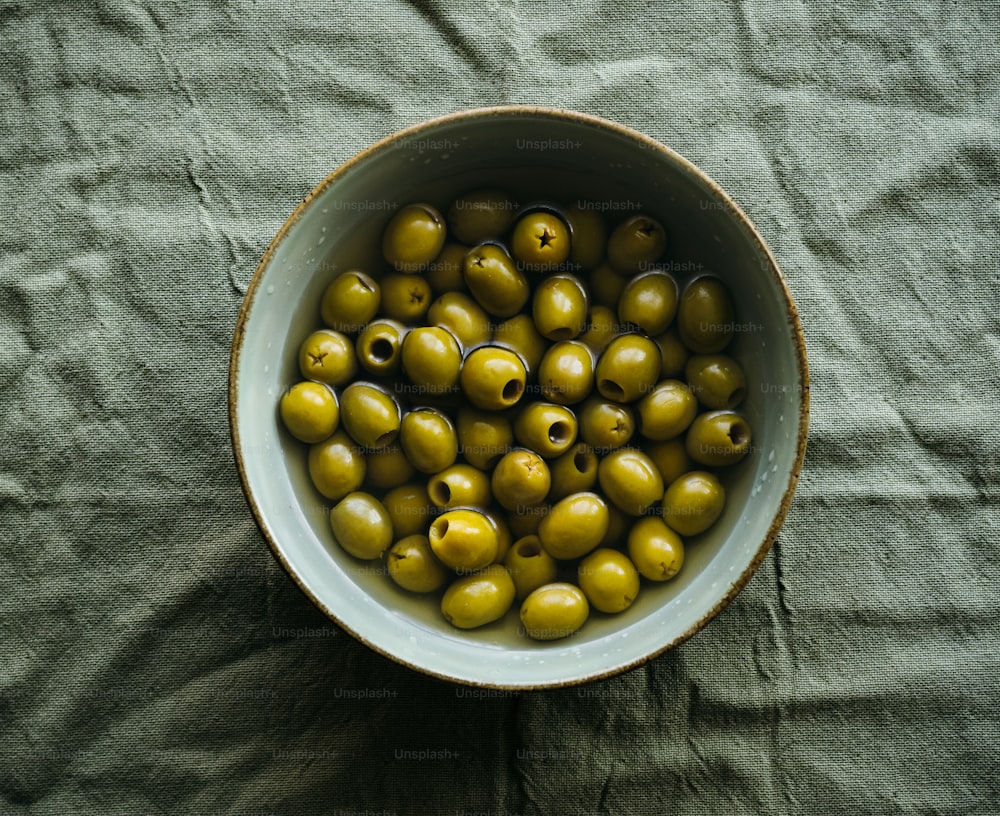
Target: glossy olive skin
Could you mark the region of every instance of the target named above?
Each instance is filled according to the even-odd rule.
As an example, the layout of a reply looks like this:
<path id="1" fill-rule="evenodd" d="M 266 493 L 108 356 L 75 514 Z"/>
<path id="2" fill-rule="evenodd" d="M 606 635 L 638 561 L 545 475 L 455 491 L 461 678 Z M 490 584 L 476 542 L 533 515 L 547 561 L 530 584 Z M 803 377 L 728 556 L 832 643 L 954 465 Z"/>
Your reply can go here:
<path id="1" fill-rule="evenodd" d="M 597 210 L 581 206 L 581 202 L 576 202 L 562 211 L 570 228 L 571 236 L 570 263 L 584 270 L 595 270 L 604 260 L 607 242 L 607 230 L 604 219 Z"/>
<path id="2" fill-rule="evenodd" d="M 452 392 L 457 385 L 462 365 L 462 353 L 458 342 L 452 334 L 445 329 L 435 326 L 426 326 L 411 330 L 404 337 L 401 350 L 402 369 L 413 387 L 413 393 L 440 396 Z"/>
<path id="3" fill-rule="evenodd" d="M 612 341 L 618 335 L 620 327 L 615 311 L 609 307 L 592 304 L 588 314 L 585 332 L 579 336 L 578 340 L 584 344 L 596 354 L 600 354 Z"/>
<path id="4" fill-rule="evenodd" d="M 369 322 L 359 335 L 356 344 L 356 352 L 358 361 L 365 370 L 377 376 L 395 376 L 401 369 L 401 348 L 406 329 L 399 321 L 387 319 L 376 319 Z"/>
<path id="5" fill-rule="evenodd" d="M 685 439 L 687 454 L 697 463 L 711 467 L 721 467 L 736 464 L 747 456 L 751 449 L 752 435 L 750 425 L 743 416 L 733 411 L 721 410 L 699 414 L 691 424 Z"/>
<path id="6" fill-rule="evenodd" d="M 536 286 L 532 300 L 532 315 L 537 330 L 543 337 L 556 341 L 573 339 L 582 333 L 586 327 L 586 322 L 589 304 L 586 291 L 578 279 L 569 275 L 554 275 L 546 278 Z"/>
<path id="7" fill-rule="evenodd" d="M 680 476 L 689 471 L 696 469 L 695 462 L 687 455 L 685 440 L 682 436 L 667 441 L 643 443 L 642 449 L 652 460 L 662 476 L 664 484 L 668 485 Z"/>
<path id="8" fill-rule="evenodd" d="M 588 277 L 589 291 L 593 305 L 600 305 L 610 309 L 617 315 L 618 302 L 623 291 L 628 282 L 628 278 L 619 274 L 607 263 L 603 263 L 591 272 Z"/>
<path id="9" fill-rule="evenodd" d="M 556 580 L 558 568 L 557 562 L 542 548 L 540 541 L 536 535 L 529 535 L 516 540 L 503 561 L 514 581 L 517 599 L 523 599 L 535 589 Z"/>
<path id="10" fill-rule="evenodd" d="M 516 353 L 498 346 L 482 346 L 471 351 L 464 360 L 460 374 L 460 384 L 463 395 L 473 406 L 482 410 L 498 411 L 513 407 L 520 401 L 525 392 L 527 373 L 524 363 Z"/>
<path id="11" fill-rule="evenodd" d="M 499 318 L 509 318 L 521 311 L 529 299 L 531 290 L 527 279 L 500 244 L 485 243 L 475 247 L 468 252 L 463 264 L 463 273 L 466 286 L 479 305 L 487 312 Z"/>
<path id="12" fill-rule="evenodd" d="M 677 308 L 679 289 L 677 282 L 669 273 L 654 271 L 638 275 L 630 280 L 621 294 L 618 305 L 618 319 L 623 324 L 634 324 L 651 336 L 659 335 L 667 330 L 674 318 Z"/>
<path id="13" fill-rule="evenodd" d="M 389 550 L 386 557 L 387 572 L 394 582 L 402 588 L 414 593 L 428 593 L 436 591 L 445 585 L 451 576 L 450 572 L 439 562 L 430 547 L 428 538 L 424 535 L 415 534 L 398 540 Z"/>
<path id="14" fill-rule="evenodd" d="M 443 216 L 431 205 L 424 203 L 407 204 L 394 214 L 387 225 L 383 234 L 382 251 L 383 256 L 398 272 L 411 273 L 419 272 L 439 255 L 445 243 L 447 231 Z"/>
<path id="15" fill-rule="evenodd" d="M 640 432 L 649 440 L 664 441 L 680 435 L 690 426 L 698 412 L 698 403 L 687 384 L 679 380 L 668 379 L 658 383 L 653 390 L 638 402 L 636 408 Z"/>
<path id="16" fill-rule="evenodd" d="M 491 476 L 491 489 L 493 496 L 500 505 L 510 511 L 517 512 L 544 503 L 551 486 L 551 476 L 549 468 L 545 461 L 534 451 L 518 448 L 507 453 L 498 462 Z"/>
<path id="17" fill-rule="evenodd" d="M 646 215 L 640 214 L 627 219 L 614 228 L 609 236 L 607 248 L 607 259 L 610 264 L 620 275 L 633 275 L 645 270 L 662 257 L 667 247 L 667 237 L 663 227 L 658 221 Z"/>
<path id="18" fill-rule="evenodd" d="M 596 484 L 599 460 L 597 454 L 585 443 L 577 443 L 563 454 L 550 462 L 551 486 L 547 498 L 549 502 L 554 502 L 574 493 L 589 491 Z"/>
<path id="19" fill-rule="evenodd" d="M 661 378 L 677 378 L 684 374 L 686 363 L 690 356 L 690 352 L 681 340 L 675 326 L 655 338 L 656 343 L 661 352 Z"/>
<path id="20" fill-rule="evenodd" d="M 711 354 L 723 351 L 731 340 L 734 332 L 735 309 L 729 291 L 719 279 L 709 276 L 704 276 L 690 281 L 682 292 L 677 311 L 677 327 L 680 338 L 691 351 L 697 354 Z"/>
<path id="21" fill-rule="evenodd" d="M 583 592 L 575 585 L 563 582 L 556 582 L 544 585 L 532 591 L 522 602 L 519 614 L 525 634 L 534 639 L 544 641 L 555 640 L 572 635 L 585 623 L 589 615 L 589 605 Z"/>
<path id="22" fill-rule="evenodd" d="M 515 596 L 515 587 L 511 576 L 502 565 L 493 564 L 478 572 L 458 577 L 446 588 L 441 601 L 441 611 L 446 620 L 458 629 L 470 629 L 479 627 L 502 618 L 512 606 Z"/>
<path id="23" fill-rule="evenodd" d="M 288 389 L 281 398 L 279 404 L 279 413 L 286 428 L 296 439 L 311 444 L 319 442 L 330 437 L 338 427 L 340 416 L 340 410 L 337 396 L 331 388 L 322 383 L 304 381 L 295 384 Z"/>
<path id="24" fill-rule="evenodd" d="M 522 268 L 535 272 L 546 272 L 558 267 L 567 261 L 570 255 L 571 245 L 570 228 L 564 220 L 554 213 L 546 210 L 533 210 L 522 215 L 515 224 L 510 239 L 511 254 Z"/>
<path id="25" fill-rule="evenodd" d="M 539 334 L 530 315 L 522 314 L 508 319 L 497 325 L 493 332 L 492 339 L 494 343 L 509 348 L 517 353 L 523 360 L 529 374 L 536 372 L 548 345 L 548 341 Z"/>
<path id="26" fill-rule="evenodd" d="M 448 210 L 447 221 L 452 235 L 459 241 L 468 245 L 474 245 L 485 241 L 501 239 L 507 232 L 514 220 L 518 207 L 516 202 L 504 191 L 496 189 L 480 189 L 462 195 L 454 200 Z"/>
<path id="27" fill-rule="evenodd" d="M 619 402 L 634 402 L 652 390 L 659 378 L 661 361 L 659 349 L 654 341 L 640 334 L 626 334 L 618 337 L 609 344 L 598 360 L 595 373 L 598 392 L 607 399 Z"/>
<path id="28" fill-rule="evenodd" d="M 465 290 L 463 267 L 465 257 L 470 247 L 459 243 L 451 242 L 445 244 L 441 252 L 423 271 L 423 276 L 430 286 L 434 295 L 439 295 L 450 292 L 461 292 Z"/>
<path id="29" fill-rule="evenodd" d="M 308 469 L 312 482 L 320 494 L 331 500 L 339 500 L 362 485 L 366 474 L 366 463 L 364 455 L 357 445 L 344 430 L 340 429 L 329 438 L 310 447 L 308 455 Z"/>
<path id="30" fill-rule="evenodd" d="M 358 368 L 354 344 L 346 334 L 329 329 L 320 329 L 309 334 L 300 346 L 298 357 L 299 369 L 304 378 L 326 383 L 335 386 L 343 385 L 353 379 L 357 372 Z"/>
<path id="31" fill-rule="evenodd" d="M 460 507 L 476 507 L 485 508 L 492 499 L 489 476 L 482 471 L 468 464 L 455 464 L 435 474 L 428 480 L 427 489 L 431 500 L 438 508 L 445 509 Z"/>
<path id="32" fill-rule="evenodd" d="M 503 455 L 510 450 L 514 442 L 512 424 L 506 414 L 464 407 L 458 410 L 456 425 L 461 455 L 473 466 L 482 470 L 492 470 Z"/>
<path id="33" fill-rule="evenodd" d="M 663 497 L 662 506 L 663 519 L 667 525 L 682 536 L 693 536 L 702 533 L 714 524 L 724 509 L 726 497 L 725 489 L 717 477 L 705 471 L 694 471 L 683 475 L 674 481 L 667 489 Z"/>
<path id="34" fill-rule="evenodd" d="M 478 570 L 494 562 L 498 552 L 499 540 L 496 527 L 492 520 L 482 512 L 471 508 L 449 510 L 437 516 L 430 525 L 428 535 L 432 550 L 441 563 L 454 570 L 465 571 Z"/>
<path id="35" fill-rule="evenodd" d="M 733 409 L 743 401 L 746 393 L 746 379 L 742 368 L 736 360 L 722 353 L 711 355 L 694 355 L 687 360 L 685 368 L 685 377 L 693 393 L 704 406 L 710 409 Z"/>
<path id="36" fill-rule="evenodd" d="M 400 424 L 399 443 L 410 462 L 418 471 L 428 474 L 440 472 L 454 463 L 458 454 L 458 443 L 457 434 L 453 423 L 444 413 L 430 408 L 412 410 L 405 414 Z"/>
<path id="37" fill-rule="evenodd" d="M 622 612 L 631 606 L 638 594 L 640 587 L 639 573 L 630 559 L 620 551 L 608 548 L 600 548 L 592 552 L 579 563 L 577 574 L 579 587 L 584 593 L 591 607 L 605 613 L 613 614 Z"/>
<path id="38" fill-rule="evenodd" d="M 607 499 L 626 514 L 634 516 L 642 515 L 648 508 L 661 499 L 664 493 L 664 487 L 662 477 L 652 460 L 643 452 L 634 448 L 623 448 L 605 456 L 600 462 L 598 472 L 598 482 Z"/>
<path id="39" fill-rule="evenodd" d="M 321 317 L 325 325 L 336 331 L 348 334 L 354 334 L 360 331 L 378 312 L 381 302 L 381 289 L 379 284 L 369 275 L 359 270 L 348 270 L 336 277 L 326 288 L 321 298 L 320 307 Z"/>
<path id="40" fill-rule="evenodd" d="M 418 534 L 425 534 L 437 510 L 431 501 L 425 484 L 421 482 L 410 482 L 391 489 L 383 496 L 383 504 L 391 520 L 395 540 Z"/>
<path id="41" fill-rule="evenodd" d="M 394 398 L 384 390 L 374 385 L 356 381 L 344 388 L 341 394 L 341 421 L 344 428 L 354 441 L 366 448 L 382 448 L 392 443 L 398 435 L 401 421 L 401 410 Z"/>
<path id="42" fill-rule="evenodd" d="M 603 455 L 626 445 L 632 438 L 636 428 L 635 415 L 631 406 L 603 400 L 598 397 L 592 397 L 585 401 L 578 411 L 580 438 L 596 451 Z"/>
<path id="43" fill-rule="evenodd" d="M 680 570 L 683 564 L 685 551 L 683 541 L 677 533 L 666 524 L 662 518 L 655 516 L 647 516 L 637 521 L 628 533 L 627 548 L 629 557 L 641 576 L 650 580 L 661 582 L 674 577 Z"/>
<path id="44" fill-rule="evenodd" d="M 437 326 L 448 330 L 464 348 L 471 348 L 489 341 L 492 334 L 492 324 L 489 316 L 470 295 L 456 291 L 443 293 L 431 304 L 426 317 L 428 325 Z"/>
<path id="45" fill-rule="evenodd" d="M 334 538 L 341 547 L 350 554 L 361 559 L 370 560 L 379 558 L 392 543 L 393 531 L 391 520 L 382 503 L 373 495 L 359 490 L 348 494 L 331 509 L 329 519 Z"/>
<path id="46" fill-rule="evenodd" d="M 569 408 L 551 403 L 532 402 L 519 411 L 513 425 L 514 435 L 519 444 L 538 453 L 542 457 L 548 459 L 556 458 L 566 452 L 576 441 L 578 429 L 577 419 Z"/>
<path id="47" fill-rule="evenodd" d="M 415 475 L 415 470 L 400 447 L 394 443 L 376 450 L 370 450 L 365 453 L 366 463 L 366 473 L 365 486 L 379 490 L 387 490 L 408 483 Z"/>
<path id="48" fill-rule="evenodd" d="M 394 273 L 386 275 L 379 281 L 381 289 L 381 313 L 386 317 L 410 325 L 418 324 L 426 313 L 433 299 L 431 286 L 424 276 Z"/>
<path id="49" fill-rule="evenodd" d="M 593 352 L 580 341 L 562 341 L 553 344 L 544 355 L 538 367 L 537 378 L 542 397 L 554 403 L 565 405 L 571 405 L 581 402 L 592 392 L 594 382 L 595 360 Z"/>
<path id="50" fill-rule="evenodd" d="M 555 503 L 539 524 L 537 535 L 544 549 L 555 559 L 564 560 L 577 558 L 591 551 L 600 544 L 608 528 L 608 511 L 606 501 L 594 492 L 582 492 L 569 495 Z"/>

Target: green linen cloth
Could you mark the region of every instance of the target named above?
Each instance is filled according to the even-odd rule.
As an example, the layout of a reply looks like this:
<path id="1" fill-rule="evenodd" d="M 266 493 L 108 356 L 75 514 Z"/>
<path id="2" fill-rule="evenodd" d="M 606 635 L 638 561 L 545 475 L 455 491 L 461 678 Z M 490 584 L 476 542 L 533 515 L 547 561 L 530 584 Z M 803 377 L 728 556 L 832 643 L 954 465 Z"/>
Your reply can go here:
<path id="1" fill-rule="evenodd" d="M 1000 369 L 1000 23 L 993 3 L 614 2 L 377 2 L 0 0 L 0 698 L 0 814 L 343 814 L 934 814 L 1000 814 L 1000 601 L 998 373 Z M 372 653 L 317 612 L 273 560 L 246 507 L 229 450 L 226 383 L 229 344 L 242 295 L 267 243 L 300 198 L 349 156 L 400 127 L 460 108 L 512 102 L 565 106 L 617 120 L 657 138 L 706 170 L 748 211 L 782 263 L 805 325 L 812 375 L 811 441 L 802 480 L 778 544 L 740 597 L 695 638 L 638 670 L 583 688 L 530 694 L 478 693 L 426 678 Z"/>

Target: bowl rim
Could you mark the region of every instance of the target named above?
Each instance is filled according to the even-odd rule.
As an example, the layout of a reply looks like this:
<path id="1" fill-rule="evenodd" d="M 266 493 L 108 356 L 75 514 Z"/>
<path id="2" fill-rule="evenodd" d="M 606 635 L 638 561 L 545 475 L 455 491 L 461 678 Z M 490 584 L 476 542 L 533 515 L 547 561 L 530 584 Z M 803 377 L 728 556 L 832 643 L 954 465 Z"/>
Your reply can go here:
<path id="1" fill-rule="evenodd" d="M 421 121 L 390 133 L 350 157 L 314 186 L 287 217 L 258 262 L 244 294 L 234 328 L 228 367 L 228 415 L 231 445 L 244 495 L 257 526 L 279 564 L 310 601 L 337 625 L 373 651 L 423 675 L 461 685 L 518 692 L 571 687 L 617 676 L 640 666 L 685 642 L 708 624 L 745 588 L 775 543 L 788 512 L 802 470 L 807 445 L 810 399 L 809 373 L 804 334 L 790 287 L 776 259 L 754 224 L 735 201 L 704 171 L 663 143 L 631 127 L 596 115 L 559 107 L 511 104 L 465 108 Z M 696 621 L 674 638 L 642 656 L 611 668 L 558 682 L 510 683 L 464 678 L 413 663 L 378 645 L 346 625 L 299 577 L 270 532 L 250 484 L 242 453 L 237 405 L 238 385 L 237 380 L 246 326 L 264 273 L 272 258 L 310 203 L 352 170 L 397 143 L 411 141 L 424 132 L 451 123 L 486 117 L 537 117 L 561 120 L 609 131 L 660 154 L 707 187 L 723 202 L 729 215 L 737 220 L 767 262 L 783 299 L 798 367 L 798 432 L 795 456 L 779 506 L 753 558 L 731 585 L 728 591 Z"/>

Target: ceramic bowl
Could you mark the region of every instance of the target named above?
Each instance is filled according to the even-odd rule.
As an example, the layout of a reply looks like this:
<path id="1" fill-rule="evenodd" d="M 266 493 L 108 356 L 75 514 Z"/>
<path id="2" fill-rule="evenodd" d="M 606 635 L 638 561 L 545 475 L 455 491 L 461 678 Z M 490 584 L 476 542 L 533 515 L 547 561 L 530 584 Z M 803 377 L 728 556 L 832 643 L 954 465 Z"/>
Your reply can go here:
<path id="1" fill-rule="evenodd" d="M 804 342 L 794 303 L 775 259 L 747 217 L 709 177 L 669 148 L 623 125 L 576 112 L 516 106 L 463 111 L 412 126 L 369 147 L 329 175 L 297 207 L 271 243 L 251 280 L 236 326 L 230 365 L 230 421 L 235 456 L 249 506 L 274 555 L 306 595 L 335 622 L 369 647 L 420 672 L 463 684 L 510 689 L 536 689 L 577 684 L 633 668 L 694 635 L 739 592 L 769 551 L 789 507 L 805 451 L 808 408 L 808 377 Z M 755 434 L 750 455 L 728 473 L 726 510 L 713 528 L 688 544 L 683 570 L 671 582 L 645 585 L 631 609 L 615 617 L 594 613 L 577 634 L 559 641 L 535 642 L 520 633 L 516 604 L 505 619 L 473 631 L 457 631 L 442 619 L 436 601 L 399 590 L 386 575 L 383 562 L 358 562 L 333 542 L 327 521 L 330 504 L 311 487 L 304 446 L 287 435 L 275 410 L 282 391 L 298 379 L 296 349 L 307 334 L 320 326 L 317 305 L 324 287 L 340 272 L 368 262 L 394 209 L 412 201 L 428 201 L 442 207 L 462 192 L 481 187 L 509 187 L 528 199 L 595 202 L 613 221 L 639 209 L 659 219 L 667 228 L 671 245 L 662 266 L 682 280 L 709 270 L 727 283 L 736 304 L 735 340 L 727 351 L 743 363 L 749 387 L 742 409 Z"/>

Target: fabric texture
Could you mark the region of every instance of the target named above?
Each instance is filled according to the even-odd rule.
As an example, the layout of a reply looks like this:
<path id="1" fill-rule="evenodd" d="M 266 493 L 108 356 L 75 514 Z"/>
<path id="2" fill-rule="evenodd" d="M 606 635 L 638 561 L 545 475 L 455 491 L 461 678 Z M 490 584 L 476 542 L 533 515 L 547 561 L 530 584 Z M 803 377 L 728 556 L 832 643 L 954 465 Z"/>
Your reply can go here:
<path id="1" fill-rule="evenodd" d="M 1000 24 L 993 3 L 600 2 L 596 0 L 451 2 L 233 0 L 56 2 L 0 0 L 0 429 L 0 813 L 6 814 L 351 814 L 925 814 L 977 816 L 1000 813 L 1000 515 L 1000 427 L 995 419 L 1000 370 Z M 474 692 L 425 677 L 370 652 L 318 612 L 274 561 L 246 506 L 230 451 L 226 383 L 229 347 L 242 295 L 270 238 L 306 192 L 349 156 L 396 129 L 457 109 L 510 102 L 565 106 L 619 121 L 662 141 L 704 169 L 748 211 L 784 268 L 805 328 L 812 380 L 811 440 L 798 491 L 777 545 L 742 594 L 699 635 L 642 668 L 584 688 L 537 693 Z"/>

